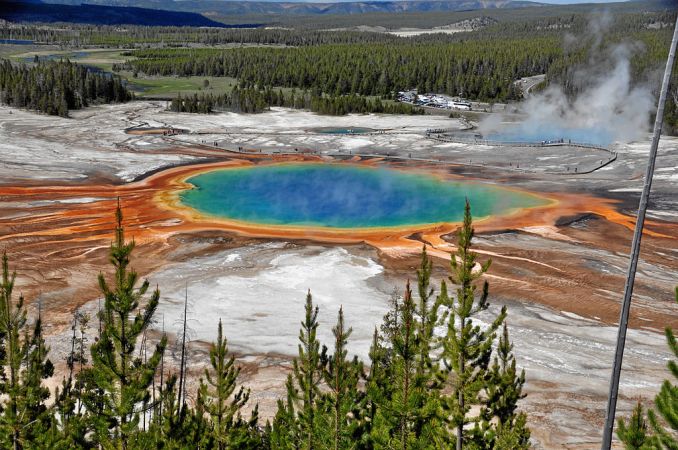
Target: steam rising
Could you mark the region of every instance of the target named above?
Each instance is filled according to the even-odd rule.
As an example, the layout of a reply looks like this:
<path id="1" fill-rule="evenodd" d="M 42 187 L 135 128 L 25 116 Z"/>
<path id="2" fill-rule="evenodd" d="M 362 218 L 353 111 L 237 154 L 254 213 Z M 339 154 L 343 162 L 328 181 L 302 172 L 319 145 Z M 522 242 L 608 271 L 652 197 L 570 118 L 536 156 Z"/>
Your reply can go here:
<path id="1" fill-rule="evenodd" d="M 603 33 L 611 24 L 610 14 L 599 14 L 589 22 L 589 34 L 579 41 L 592 42 L 589 61 L 586 66 L 573 71 L 574 85 L 579 93 L 573 98 L 568 98 L 560 86 L 552 85 L 542 92 L 529 97 L 522 106 L 522 112 L 528 116 L 520 125 L 502 129 L 500 117 L 491 117 L 480 124 L 480 132 L 487 137 L 499 140 L 534 141 L 569 139 L 576 142 L 607 145 L 615 141 L 627 142 L 639 139 L 648 131 L 650 114 L 654 107 L 655 99 L 648 85 L 634 84 L 631 75 L 631 58 L 634 53 L 641 50 L 639 45 L 622 44 L 606 49 L 601 47 Z M 573 45 L 574 39 L 568 36 L 565 41 L 566 52 Z"/>

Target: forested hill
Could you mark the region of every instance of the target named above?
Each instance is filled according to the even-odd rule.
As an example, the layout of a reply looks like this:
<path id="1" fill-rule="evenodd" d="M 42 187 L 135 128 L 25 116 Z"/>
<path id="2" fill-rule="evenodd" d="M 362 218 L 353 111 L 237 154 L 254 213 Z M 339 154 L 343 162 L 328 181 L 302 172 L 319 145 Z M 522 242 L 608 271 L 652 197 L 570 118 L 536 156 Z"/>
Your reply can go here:
<path id="1" fill-rule="evenodd" d="M 88 0 L 91 4 L 136 7 L 205 13 L 211 16 L 258 14 L 283 15 L 335 15 L 373 13 L 415 12 L 438 11 L 464 11 L 488 9 L 519 8 L 539 5 L 541 3 L 523 0 L 417 0 L 395 1 L 347 1 L 317 3 L 313 2 L 296 2 L 209 0 Z M 81 0 L 46 0 L 50 3 L 79 4 Z"/>
<path id="2" fill-rule="evenodd" d="M 96 24 L 101 25 L 112 25 L 121 24 L 155 26 L 225 27 L 225 25 L 207 18 L 197 13 L 147 9 L 136 7 L 125 7 L 83 4 L 74 5 L 52 4 L 37 2 L 3 2 L 0 11 L 0 18 L 14 22 L 34 22 L 51 23 L 55 22 Z"/>

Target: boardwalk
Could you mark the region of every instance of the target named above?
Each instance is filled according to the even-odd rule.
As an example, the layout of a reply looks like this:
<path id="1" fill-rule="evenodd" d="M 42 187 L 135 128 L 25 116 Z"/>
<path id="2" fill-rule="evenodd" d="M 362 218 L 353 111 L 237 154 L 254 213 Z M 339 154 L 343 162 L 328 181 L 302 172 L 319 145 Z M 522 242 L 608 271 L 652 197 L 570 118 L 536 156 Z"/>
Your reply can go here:
<path id="1" fill-rule="evenodd" d="M 240 155 L 250 155 L 255 154 L 277 156 L 308 154 L 330 157 L 338 159 L 346 159 L 355 157 L 366 158 L 377 158 L 387 161 L 403 163 L 411 162 L 415 163 L 454 166 L 465 166 L 471 168 L 482 168 L 521 173 L 538 173 L 562 176 L 574 176 L 590 174 L 616 161 L 618 156 L 616 152 L 604 147 L 591 144 L 569 142 L 543 143 L 504 142 L 475 139 L 459 138 L 443 134 L 452 130 L 441 130 L 411 131 L 380 130 L 373 132 L 361 133 L 353 135 L 333 135 L 311 131 L 299 132 L 257 132 L 253 131 L 241 132 L 225 131 L 221 133 L 209 132 L 190 133 L 194 135 L 212 136 L 207 140 L 194 141 L 168 136 L 164 138 L 181 144 L 196 145 Z M 227 138 L 233 136 L 273 136 L 284 137 L 317 135 L 347 137 L 379 135 L 420 135 L 421 139 L 428 139 L 440 142 L 462 144 L 471 146 L 478 145 L 497 147 L 525 148 L 538 152 L 540 148 L 551 148 L 555 147 L 572 148 L 578 148 L 601 153 L 601 158 L 592 165 L 564 165 L 561 170 L 541 170 L 513 164 L 507 161 L 509 165 L 501 164 L 490 164 L 456 159 L 450 160 L 443 157 L 435 158 L 428 158 L 410 154 L 404 155 L 393 152 L 378 153 L 374 152 L 349 151 L 339 152 L 320 152 L 308 149 L 283 150 L 260 148 L 250 148 L 246 146 L 230 144 L 219 140 L 214 140 L 214 136 L 218 135 Z"/>

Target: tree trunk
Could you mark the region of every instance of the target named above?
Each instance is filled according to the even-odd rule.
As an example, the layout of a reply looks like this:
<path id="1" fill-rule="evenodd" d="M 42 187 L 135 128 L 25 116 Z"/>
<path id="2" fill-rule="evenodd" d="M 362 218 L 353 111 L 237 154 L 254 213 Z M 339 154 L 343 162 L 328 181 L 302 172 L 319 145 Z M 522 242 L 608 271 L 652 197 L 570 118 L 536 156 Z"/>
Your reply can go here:
<path id="1" fill-rule="evenodd" d="M 126 376 L 126 357 L 125 353 L 127 344 L 126 335 L 126 327 L 127 317 L 123 315 L 121 318 L 121 337 L 120 341 L 121 345 L 121 365 L 120 388 L 120 399 L 121 405 L 123 401 L 122 397 L 127 383 Z M 120 431 L 122 450 L 127 450 L 127 437 L 124 430 L 127 420 L 127 413 L 121 410 L 120 425 Z"/>
<path id="2" fill-rule="evenodd" d="M 462 353 L 460 351 L 459 360 L 460 385 L 458 388 L 458 399 L 459 407 L 462 412 L 465 406 L 464 397 L 464 387 L 462 383 L 464 371 L 464 367 L 465 361 Z M 456 450 L 462 450 L 463 444 L 463 432 L 464 422 L 463 417 L 465 417 L 465 413 L 463 413 L 461 422 L 457 425 L 457 437 Z M 465 324 L 465 320 L 461 317 L 460 326 L 460 334 L 463 335 L 463 331 Z"/>

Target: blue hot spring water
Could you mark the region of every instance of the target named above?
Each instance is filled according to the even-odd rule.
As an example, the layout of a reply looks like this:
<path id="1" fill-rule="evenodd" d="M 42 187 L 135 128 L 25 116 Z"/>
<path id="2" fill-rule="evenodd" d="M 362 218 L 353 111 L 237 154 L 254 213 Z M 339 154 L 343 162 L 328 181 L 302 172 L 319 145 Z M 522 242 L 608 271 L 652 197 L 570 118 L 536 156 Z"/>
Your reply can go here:
<path id="1" fill-rule="evenodd" d="M 488 133 L 483 136 L 485 139 L 502 142 L 538 143 L 544 141 L 557 141 L 562 139 L 565 143 L 569 140 L 575 143 L 587 144 L 591 144 L 599 146 L 609 146 L 615 139 L 615 135 L 609 130 L 602 128 L 591 129 L 589 128 L 579 128 L 559 126 L 554 124 L 545 124 L 526 123 L 518 125 L 508 125 L 500 129 Z"/>
<path id="2" fill-rule="evenodd" d="M 536 196 L 484 184 L 443 181 L 433 176 L 386 169 L 377 169 L 346 165 L 300 164 L 277 165 L 217 170 L 192 177 L 187 181 L 195 187 L 181 193 L 181 200 L 183 204 L 210 215 L 234 220 L 267 225 L 312 226 L 335 228 L 361 228 L 405 226 L 462 221 L 466 197 L 471 202 L 474 218 L 506 214 L 516 209 L 544 205 L 549 201 Z"/>
<path id="3" fill-rule="evenodd" d="M 30 45 L 34 43 L 35 42 L 31 40 L 15 39 L 0 39 L 0 44 L 4 44 L 25 45 Z"/>
<path id="4" fill-rule="evenodd" d="M 369 128 L 355 127 L 350 128 L 319 128 L 314 131 L 322 134 L 335 134 L 339 135 L 354 134 L 361 134 L 368 133 L 375 130 Z"/>

